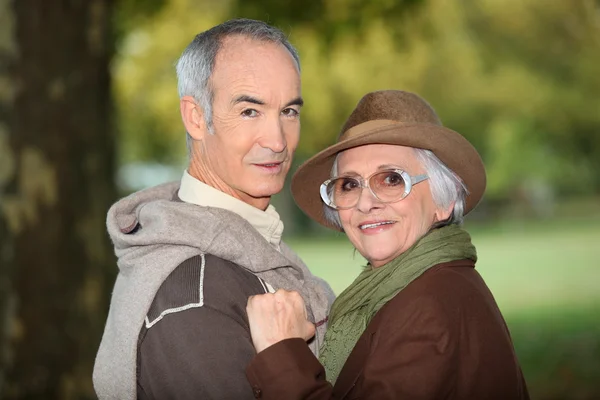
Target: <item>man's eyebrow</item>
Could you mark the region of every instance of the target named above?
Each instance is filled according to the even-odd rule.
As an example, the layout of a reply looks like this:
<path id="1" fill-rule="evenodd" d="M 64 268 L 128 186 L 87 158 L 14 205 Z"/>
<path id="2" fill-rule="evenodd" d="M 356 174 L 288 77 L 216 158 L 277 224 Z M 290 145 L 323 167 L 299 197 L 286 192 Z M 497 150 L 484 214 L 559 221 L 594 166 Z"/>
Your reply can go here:
<path id="1" fill-rule="evenodd" d="M 266 103 L 264 101 L 249 95 L 240 95 L 232 100 L 232 105 L 235 105 L 244 102 L 260 105 L 265 105 Z M 284 108 L 294 105 L 301 107 L 304 105 L 304 101 L 302 97 L 298 97 L 285 104 Z"/>
<path id="2" fill-rule="evenodd" d="M 232 100 L 232 105 L 235 105 L 239 103 L 246 102 L 259 105 L 263 105 L 266 103 L 265 102 L 257 98 L 247 95 L 240 95 Z"/>
<path id="3" fill-rule="evenodd" d="M 298 97 L 288 102 L 284 107 L 284 108 L 287 107 L 294 105 L 301 107 L 304 105 L 304 100 L 301 98 L 303 97 Z"/>

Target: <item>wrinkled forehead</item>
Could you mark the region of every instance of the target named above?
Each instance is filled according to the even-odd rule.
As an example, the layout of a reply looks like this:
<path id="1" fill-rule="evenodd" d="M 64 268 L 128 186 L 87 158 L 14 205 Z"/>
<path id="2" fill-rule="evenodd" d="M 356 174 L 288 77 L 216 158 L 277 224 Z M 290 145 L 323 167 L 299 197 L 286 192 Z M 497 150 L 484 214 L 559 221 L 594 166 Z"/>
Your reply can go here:
<path id="1" fill-rule="evenodd" d="M 421 172 L 421 166 L 412 147 L 384 144 L 371 144 L 353 148 L 340 152 L 337 157 L 337 175 L 356 175 L 367 176 L 379 170 L 393 168 L 398 168 L 406 171 L 412 174 Z"/>
<path id="2" fill-rule="evenodd" d="M 222 60 L 227 61 L 234 59 L 243 60 L 241 59 L 250 60 L 262 57 L 270 57 L 276 55 L 282 57 L 292 65 L 297 66 L 295 61 L 291 54 L 283 44 L 268 40 L 262 40 L 240 35 L 231 35 L 221 39 L 219 49 L 216 57 L 216 61 Z"/>

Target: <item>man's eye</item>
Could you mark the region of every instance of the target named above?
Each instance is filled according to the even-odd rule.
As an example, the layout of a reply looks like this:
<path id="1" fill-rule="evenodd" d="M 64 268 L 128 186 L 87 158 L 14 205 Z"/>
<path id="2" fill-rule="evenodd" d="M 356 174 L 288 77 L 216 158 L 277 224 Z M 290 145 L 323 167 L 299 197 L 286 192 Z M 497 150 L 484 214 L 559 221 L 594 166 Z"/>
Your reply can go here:
<path id="1" fill-rule="evenodd" d="M 255 117 L 259 114 L 258 113 L 255 109 L 247 109 L 243 111 L 242 112 L 242 116 L 247 117 Z"/>
<path id="2" fill-rule="evenodd" d="M 294 117 L 299 115 L 299 111 L 295 109 L 291 108 L 287 108 L 282 111 L 282 113 L 283 115 L 291 117 Z"/>

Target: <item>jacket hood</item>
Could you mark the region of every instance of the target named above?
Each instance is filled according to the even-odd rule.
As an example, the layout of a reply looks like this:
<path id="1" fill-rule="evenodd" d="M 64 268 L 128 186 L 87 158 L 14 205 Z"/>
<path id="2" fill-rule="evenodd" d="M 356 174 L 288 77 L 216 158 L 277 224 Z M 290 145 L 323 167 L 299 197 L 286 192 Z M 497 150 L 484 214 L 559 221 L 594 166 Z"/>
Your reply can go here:
<path id="1" fill-rule="evenodd" d="M 121 272 L 127 274 L 133 269 L 143 267 L 154 262 L 156 255 L 171 246 L 181 253 L 181 262 L 199 253 L 208 253 L 233 262 L 254 272 L 264 271 L 279 267 L 290 266 L 291 262 L 274 248 L 269 252 L 264 252 L 265 239 L 244 219 L 233 212 L 223 209 L 201 206 L 182 202 L 176 197 L 180 182 L 172 182 L 137 192 L 115 203 L 109 211 L 107 218 L 107 229 L 113 243 Z"/>

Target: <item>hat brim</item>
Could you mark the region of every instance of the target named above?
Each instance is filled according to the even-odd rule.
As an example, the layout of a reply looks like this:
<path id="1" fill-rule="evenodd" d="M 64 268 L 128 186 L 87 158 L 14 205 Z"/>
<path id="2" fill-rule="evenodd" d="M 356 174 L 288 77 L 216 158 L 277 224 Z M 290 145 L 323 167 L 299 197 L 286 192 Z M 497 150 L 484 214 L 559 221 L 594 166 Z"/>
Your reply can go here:
<path id="1" fill-rule="evenodd" d="M 448 167 L 461 178 L 467 189 L 468 193 L 466 197 L 464 215 L 468 214 L 481 200 L 486 186 L 486 174 L 482 160 L 475 148 L 460 134 L 442 126 L 433 124 L 392 122 L 383 126 L 379 123 L 375 126 L 366 122 L 351 129 L 356 131 L 350 138 L 341 141 L 323 150 L 302 164 L 297 170 L 292 178 L 291 189 L 292 194 L 298 206 L 311 218 L 327 228 L 341 230 L 325 218 L 324 209 L 325 205 L 321 199 L 319 189 L 321 184 L 329 178 L 336 155 L 342 151 L 361 146 L 372 144 L 382 144 L 397 145 L 430 150 Z"/>

